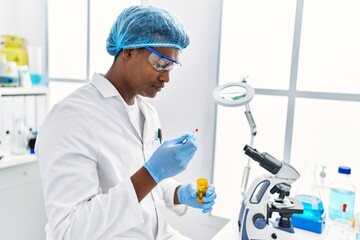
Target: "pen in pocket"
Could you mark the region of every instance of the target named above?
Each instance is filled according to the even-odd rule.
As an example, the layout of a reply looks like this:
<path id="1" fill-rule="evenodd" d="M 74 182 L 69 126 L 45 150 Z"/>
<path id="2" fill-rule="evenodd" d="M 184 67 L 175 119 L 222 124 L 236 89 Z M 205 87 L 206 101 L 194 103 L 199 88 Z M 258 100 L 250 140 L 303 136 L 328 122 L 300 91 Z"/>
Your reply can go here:
<path id="1" fill-rule="evenodd" d="M 161 128 L 158 128 L 157 135 L 157 140 L 158 140 L 161 145 L 163 140 L 162 132 Z"/>

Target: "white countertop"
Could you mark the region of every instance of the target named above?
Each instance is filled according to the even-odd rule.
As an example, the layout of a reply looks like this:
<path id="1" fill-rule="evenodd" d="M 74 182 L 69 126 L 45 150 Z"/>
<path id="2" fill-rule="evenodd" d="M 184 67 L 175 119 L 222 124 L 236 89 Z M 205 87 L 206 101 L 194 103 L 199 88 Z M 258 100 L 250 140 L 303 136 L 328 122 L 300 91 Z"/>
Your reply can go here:
<path id="1" fill-rule="evenodd" d="M 37 161 L 35 154 L 29 154 L 15 155 L 7 153 L 4 153 L 0 155 L 4 157 L 0 159 L 0 169 L 2 169 L 19 165 L 24 164 L 25 164 Z"/>
<path id="2" fill-rule="evenodd" d="M 212 239 L 213 240 L 241 240 L 240 237 L 237 218 L 234 218 L 227 223 Z M 318 240 L 322 240 L 326 239 L 327 224 L 328 225 L 333 224 L 327 220 L 325 227 L 322 233 L 323 234 L 319 234 L 308 231 L 302 230 L 303 229 L 294 228 L 296 238 L 293 239 L 305 239 Z M 351 240 L 355 239 L 355 231 L 353 231 L 353 235 L 354 237 L 348 239 Z M 280 240 L 284 240 L 282 239 L 277 239 Z M 285 239 L 288 240 L 292 240 L 290 239 Z"/>

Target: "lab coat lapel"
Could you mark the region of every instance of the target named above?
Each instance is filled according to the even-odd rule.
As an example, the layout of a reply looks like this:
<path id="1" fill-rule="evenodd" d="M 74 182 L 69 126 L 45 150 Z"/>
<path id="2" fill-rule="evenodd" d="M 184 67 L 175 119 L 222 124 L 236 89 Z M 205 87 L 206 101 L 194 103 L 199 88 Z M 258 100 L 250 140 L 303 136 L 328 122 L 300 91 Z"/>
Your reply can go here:
<path id="1" fill-rule="evenodd" d="M 143 134 L 142 138 L 143 140 L 143 144 L 150 143 L 155 139 L 155 129 L 154 124 L 152 119 L 152 115 L 149 111 L 149 109 L 140 97 L 138 97 L 137 100 L 138 100 L 138 104 L 142 113 L 144 116 L 145 121 L 144 122 Z"/>
<path id="2" fill-rule="evenodd" d="M 145 118 L 143 134 L 143 143 L 144 155 L 146 160 L 150 158 L 153 153 L 155 149 L 153 145 L 154 141 L 156 141 L 158 128 L 160 128 L 160 122 L 156 121 L 157 117 L 157 113 L 153 112 L 153 110 L 138 96 L 138 103 L 141 110 Z M 156 207 L 156 211 L 158 222 L 158 227 L 157 234 L 155 239 L 162 239 L 158 234 L 160 232 L 164 229 L 164 224 L 165 220 L 163 214 L 164 203 L 162 199 L 158 197 L 162 195 L 162 193 L 159 187 L 155 187 L 151 192 Z"/>

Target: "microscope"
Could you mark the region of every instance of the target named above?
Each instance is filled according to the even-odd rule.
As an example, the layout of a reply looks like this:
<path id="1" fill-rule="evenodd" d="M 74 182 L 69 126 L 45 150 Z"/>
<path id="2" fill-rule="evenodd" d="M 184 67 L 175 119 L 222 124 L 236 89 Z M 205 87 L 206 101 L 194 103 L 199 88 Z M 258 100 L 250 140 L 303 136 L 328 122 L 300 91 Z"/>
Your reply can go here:
<path id="1" fill-rule="evenodd" d="M 238 221 L 240 236 L 241 240 L 270 240 L 274 239 L 281 240 L 288 240 L 297 239 L 291 222 L 291 218 L 294 213 L 303 214 L 303 205 L 299 200 L 289 197 L 292 183 L 296 181 L 301 175 L 288 163 L 278 160 L 266 152 L 261 153 L 247 145 L 243 149 L 248 156 L 259 163 L 259 165 L 271 173 L 272 175 L 268 174 L 262 175 L 256 178 L 245 195 L 241 205 Z"/>

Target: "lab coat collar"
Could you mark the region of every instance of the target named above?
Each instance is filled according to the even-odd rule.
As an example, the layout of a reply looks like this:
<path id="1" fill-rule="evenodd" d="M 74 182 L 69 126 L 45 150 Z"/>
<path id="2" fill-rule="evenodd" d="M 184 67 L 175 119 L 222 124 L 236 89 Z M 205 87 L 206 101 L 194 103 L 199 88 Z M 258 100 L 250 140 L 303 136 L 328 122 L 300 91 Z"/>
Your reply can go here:
<path id="1" fill-rule="evenodd" d="M 110 81 L 105 78 L 105 77 L 98 73 L 94 73 L 92 80 L 90 82 L 99 92 L 104 98 L 108 98 L 117 97 L 120 101 L 119 109 L 127 116 L 127 119 L 132 127 L 132 129 L 139 140 L 142 142 L 142 136 L 139 135 L 134 125 L 129 116 L 127 105 L 126 103 L 115 87 L 112 85 Z M 140 104 L 140 102 L 137 103 Z"/>
<path id="2" fill-rule="evenodd" d="M 107 98 L 116 96 L 120 96 L 120 95 L 116 88 L 112 85 L 110 81 L 105 78 L 105 77 L 98 73 L 94 73 L 93 77 L 90 83 L 95 86 L 96 89 L 101 93 L 104 98 Z"/>
<path id="3" fill-rule="evenodd" d="M 146 133 L 142 135 L 144 136 L 140 136 L 136 130 L 136 129 L 128 114 L 128 110 L 126 106 L 126 103 L 115 87 L 112 85 L 110 81 L 105 78 L 105 77 L 98 73 L 94 73 L 93 77 L 90 83 L 97 89 L 104 98 L 109 98 L 118 96 L 122 103 L 123 107 L 122 106 L 123 111 L 126 111 L 128 118 L 128 119 L 131 123 L 133 127 L 133 129 L 141 142 L 147 138 L 152 139 L 153 135 L 152 134 L 148 136 L 147 131 L 143 131 Z M 149 106 L 144 100 L 141 96 L 137 95 L 136 97 L 141 111 L 144 116 L 145 120 L 144 125 L 144 129 L 146 129 L 153 124 L 151 117 L 154 112 L 152 111 L 152 107 Z"/>
<path id="4" fill-rule="evenodd" d="M 105 98 L 111 98 L 109 97 L 120 96 L 122 100 L 123 99 L 122 97 L 117 90 L 111 83 L 109 80 L 108 80 L 102 75 L 98 73 L 94 73 L 92 80 L 90 82 L 102 95 Z M 139 105 L 140 107 L 143 104 L 147 105 L 144 101 L 141 96 L 137 95 L 136 97 Z M 124 104 L 126 104 L 125 102 L 124 100 Z"/>

